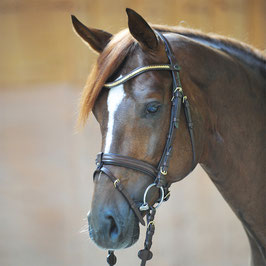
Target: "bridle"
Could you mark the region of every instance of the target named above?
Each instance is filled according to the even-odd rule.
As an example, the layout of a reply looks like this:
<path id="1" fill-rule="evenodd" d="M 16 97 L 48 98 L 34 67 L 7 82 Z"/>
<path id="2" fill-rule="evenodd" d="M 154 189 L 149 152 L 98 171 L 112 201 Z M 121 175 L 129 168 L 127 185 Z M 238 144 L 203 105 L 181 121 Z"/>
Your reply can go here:
<path id="1" fill-rule="evenodd" d="M 103 173 L 108 176 L 113 183 L 115 188 L 122 194 L 141 224 L 145 225 L 141 212 L 146 212 L 147 216 L 147 230 L 144 250 L 139 251 L 139 256 L 142 261 L 141 266 L 145 265 L 146 261 L 152 258 L 152 254 L 150 250 L 152 242 L 152 238 L 154 231 L 154 218 L 156 209 L 162 202 L 167 200 L 170 195 L 169 190 L 170 184 L 167 183 L 166 178 L 169 166 L 169 161 L 172 150 L 172 147 L 174 132 L 179 125 L 181 105 L 183 106 L 191 142 L 193 158 L 192 159 L 192 166 L 191 171 L 195 166 L 196 160 L 194 134 L 193 133 L 193 126 L 188 99 L 183 93 L 179 74 L 180 68 L 178 65 L 170 45 L 168 41 L 161 33 L 156 31 L 157 36 L 164 42 L 166 54 L 169 60 L 169 64 L 150 65 L 137 68 L 133 70 L 129 73 L 119 78 L 113 82 L 107 83 L 103 86 L 110 89 L 124 83 L 133 78 L 143 73 L 150 71 L 170 71 L 172 76 L 172 88 L 171 111 L 169 128 L 166 143 L 159 163 L 156 168 L 151 164 L 134 158 L 112 153 L 98 153 L 96 160 L 97 168 L 94 173 L 94 178 L 97 173 Z M 118 178 L 115 177 L 112 172 L 108 169 L 108 165 L 123 167 L 135 170 L 150 176 L 154 179 L 154 183 L 150 184 L 145 191 L 142 205 L 139 208 Z M 160 198 L 156 206 L 149 206 L 146 200 L 148 191 L 154 186 L 160 189 Z M 108 265 L 114 265 L 116 262 L 116 258 L 113 251 L 108 251 L 109 254 L 107 258 Z"/>

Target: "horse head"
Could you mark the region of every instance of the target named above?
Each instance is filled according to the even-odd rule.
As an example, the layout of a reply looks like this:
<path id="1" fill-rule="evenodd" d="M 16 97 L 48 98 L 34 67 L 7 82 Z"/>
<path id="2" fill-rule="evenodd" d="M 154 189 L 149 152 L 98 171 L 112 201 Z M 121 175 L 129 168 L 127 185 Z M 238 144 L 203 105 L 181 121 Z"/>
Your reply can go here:
<path id="1" fill-rule="evenodd" d="M 128 28 L 114 36 L 107 32 L 86 27 L 74 17 L 72 17 L 74 27 L 78 35 L 95 51 L 100 54 L 98 60 L 89 80 L 83 96 L 81 120 L 88 115 L 91 109 L 100 126 L 102 137 L 102 145 L 101 149 L 104 154 L 117 154 L 144 162 L 156 168 L 161 159 L 169 132 L 169 125 L 171 117 L 171 101 L 173 96 L 172 87 L 173 80 L 171 71 L 148 71 L 110 88 L 104 84 L 118 80 L 142 66 L 159 65 L 169 64 L 169 59 L 166 53 L 165 44 L 148 23 L 142 17 L 132 10 L 127 9 L 128 19 Z M 139 236 L 139 220 L 126 200 L 115 188 L 105 171 L 97 171 L 94 177 L 95 186 L 91 209 L 88 216 L 90 236 L 98 246 L 107 249 L 116 249 L 129 247 L 136 242 Z M 173 136 L 173 147 L 171 161 L 164 181 L 168 186 L 172 183 L 183 178 L 191 171 L 192 159 L 192 153 L 190 137 L 185 120 L 185 115 L 181 111 L 180 116 L 179 130 Z M 143 196 L 148 186 L 154 182 L 153 178 L 143 172 L 117 165 L 105 166 L 119 181 L 138 208 L 143 202 Z M 148 205 L 152 206 L 160 197 L 160 190 L 154 186 L 149 191 L 147 198 Z M 142 212 L 143 217 L 146 212 Z"/>

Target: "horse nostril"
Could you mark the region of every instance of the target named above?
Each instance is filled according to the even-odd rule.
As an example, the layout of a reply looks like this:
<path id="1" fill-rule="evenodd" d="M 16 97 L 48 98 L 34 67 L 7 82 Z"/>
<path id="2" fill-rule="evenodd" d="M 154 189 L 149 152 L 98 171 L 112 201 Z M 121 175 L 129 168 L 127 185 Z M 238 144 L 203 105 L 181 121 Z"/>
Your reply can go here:
<path id="1" fill-rule="evenodd" d="M 112 241 L 116 241 L 118 239 L 119 233 L 119 229 L 117 224 L 115 220 L 112 216 L 108 216 L 107 218 L 109 222 L 109 236 Z"/>

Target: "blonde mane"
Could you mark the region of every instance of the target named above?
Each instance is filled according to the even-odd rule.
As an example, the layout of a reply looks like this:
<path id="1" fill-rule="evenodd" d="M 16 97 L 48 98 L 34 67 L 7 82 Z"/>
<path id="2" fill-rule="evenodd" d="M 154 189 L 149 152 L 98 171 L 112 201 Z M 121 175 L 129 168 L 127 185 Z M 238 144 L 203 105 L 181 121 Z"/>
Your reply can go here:
<path id="1" fill-rule="evenodd" d="M 134 43 L 134 39 L 127 29 L 126 29 L 113 36 L 112 40 L 108 44 L 102 53 L 100 54 L 96 63 L 93 67 L 91 72 L 87 80 L 86 84 L 82 93 L 80 104 L 80 111 L 78 121 L 79 125 L 84 125 L 89 115 L 92 110 L 96 100 L 98 96 L 101 91 L 103 86 L 106 81 L 117 69 L 123 61 L 128 54 L 131 48 Z"/>

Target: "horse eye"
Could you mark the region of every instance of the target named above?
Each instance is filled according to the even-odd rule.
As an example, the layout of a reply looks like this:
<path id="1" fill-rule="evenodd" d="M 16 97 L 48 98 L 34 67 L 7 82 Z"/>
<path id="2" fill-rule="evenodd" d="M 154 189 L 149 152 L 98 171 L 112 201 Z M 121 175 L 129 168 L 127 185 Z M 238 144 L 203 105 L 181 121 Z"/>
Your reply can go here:
<path id="1" fill-rule="evenodd" d="M 146 112 L 150 114 L 154 114 L 155 113 L 159 110 L 160 106 L 158 103 L 151 103 L 153 104 L 148 104 L 146 110 Z"/>

